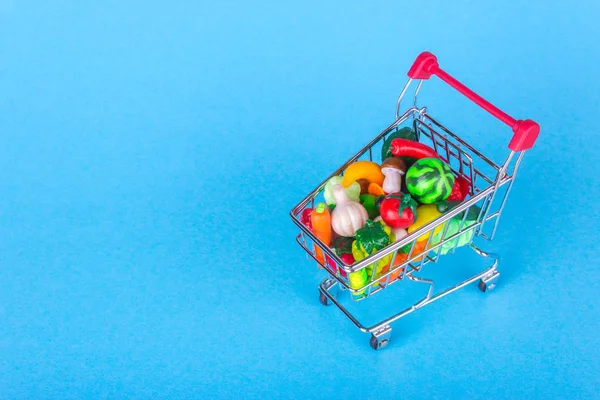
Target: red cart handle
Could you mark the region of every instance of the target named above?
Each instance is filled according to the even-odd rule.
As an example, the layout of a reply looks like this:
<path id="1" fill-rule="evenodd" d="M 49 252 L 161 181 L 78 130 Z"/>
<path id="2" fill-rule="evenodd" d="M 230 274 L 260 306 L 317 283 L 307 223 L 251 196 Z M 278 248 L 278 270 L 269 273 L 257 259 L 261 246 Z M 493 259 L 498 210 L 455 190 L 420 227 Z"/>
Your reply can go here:
<path id="1" fill-rule="evenodd" d="M 408 72 L 408 76 L 413 79 L 429 79 L 432 74 L 436 75 L 442 80 L 471 100 L 475 103 L 512 128 L 514 134 L 509 144 L 509 149 L 516 152 L 531 149 L 533 146 L 540 132 L 540 126 L 535 122 L 531 120 L 517 120 L 504 112 L 477 94 L 440 68 L 436 56 L 429 52 L 422 52 L 416 59 L 414 63 Z"/>

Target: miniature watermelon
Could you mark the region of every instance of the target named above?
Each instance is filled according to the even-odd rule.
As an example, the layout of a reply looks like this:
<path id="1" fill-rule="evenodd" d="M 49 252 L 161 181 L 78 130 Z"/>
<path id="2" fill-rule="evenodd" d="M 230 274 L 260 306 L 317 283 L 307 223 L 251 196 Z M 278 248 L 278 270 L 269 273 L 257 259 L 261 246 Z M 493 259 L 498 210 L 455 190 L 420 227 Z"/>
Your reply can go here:
<path id="1" fill-rule="evenodd" d="M 447 199 L 451 193 L 454 182 L 454 176 L 449 166 L 443 161 L 437 158 L 424 158 L 415 162 L 408 170 L 406 176 L 406 185 L 409 192 L 415 199 L 424 204 L 431 204 Z"/>

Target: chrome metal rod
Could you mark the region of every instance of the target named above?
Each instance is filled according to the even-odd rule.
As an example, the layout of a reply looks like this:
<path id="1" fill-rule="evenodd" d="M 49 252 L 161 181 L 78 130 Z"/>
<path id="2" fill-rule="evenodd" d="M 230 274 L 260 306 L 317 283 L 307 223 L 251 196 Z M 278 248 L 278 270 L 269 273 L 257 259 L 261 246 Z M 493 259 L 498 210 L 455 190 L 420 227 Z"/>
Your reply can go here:
<path id="1" fill-rule="evenodd" d="M 366 327 L 345 308 L 329 291 L 334 286 L 326 278 L 319 286 L 320 291 L 347 316 L 361 332 L 368 333 L 372 333 L 386 325 L 388 325 L 409 314 L 462 288 L 488 275 L 498 268 L 500 257 L 496 254 L 492 253 L 488 253 L 471 243 L 470 248 L 482 257 L 495 259 L 493 264 L 483 271 L 454 286 L 450 287 L 432 296 L 434 285 L 434 281 L 429 279 L 413 276 L 412 272 L 407 274 L 408 278 L 417 283 L 421 283 L 429 285 L 429 287 L 427 295 L 409 307 L 390 317 L 370 327 Z"/>
<path id="2" fill-rule="evenodd" d="M 365 333 L 371 332 L 366 328 L 346 309 L 328 290 L 332 288 L 327 288 L 326 285 L 327 280 L 323 280 L 319 286 L 320 291 L 334 304 L 356 325 L 359 330 Z"/>

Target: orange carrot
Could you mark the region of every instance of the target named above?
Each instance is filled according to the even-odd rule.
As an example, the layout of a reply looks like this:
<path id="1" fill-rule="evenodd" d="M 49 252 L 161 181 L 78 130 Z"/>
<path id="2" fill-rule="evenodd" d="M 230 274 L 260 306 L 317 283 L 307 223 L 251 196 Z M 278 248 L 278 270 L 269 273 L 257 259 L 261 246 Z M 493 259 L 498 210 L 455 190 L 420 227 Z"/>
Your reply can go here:
<path id="1" fill-rule="evenodd" d="M 313 232 L 317 238 L 327 246 L 330 246 L 331 242 L 332 233 L 330 212 L 325 203 L 319 203 L 315 209 L 311 212 L 311 221 Z M 318 260 L 322 263 L 324 263 L 323 251 L 317 246 L 315 244 L 315 252 Z"/>

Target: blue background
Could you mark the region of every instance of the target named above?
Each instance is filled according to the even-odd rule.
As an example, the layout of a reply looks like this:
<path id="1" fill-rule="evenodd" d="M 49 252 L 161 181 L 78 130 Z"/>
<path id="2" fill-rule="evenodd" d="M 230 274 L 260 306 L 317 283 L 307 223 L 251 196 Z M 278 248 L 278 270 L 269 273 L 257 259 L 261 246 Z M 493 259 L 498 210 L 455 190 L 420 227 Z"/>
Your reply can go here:
<path id="1" fill-rule="evenodd" d="M 412 2 L 343 2 L 51 1 L 0 0 L 0 398 L 289 398 L 596 398 L 600 361 L 597 247 L 599 198 L 597 120 L 600 110 L 598 2 L 506 1 L 496 4 L 471 0 Z M 514 116 L 539 121 L 543 130 L 535 148 L 525 158 L 494 241 L 481 246 L 503 254 L 499 289 L 484 295 L 473 285 L 394 324 L 392 344 L 382 352 L 372 351 L 367 340 L 338 310 L 318 304 L 316 286 L 323 276 L 294 243 L 296 230 L 287 213 L 300 199 L 393 120 L 395 101 L 414 57 L 424 49 L 436 53 L 443 67 Z M 425 84 L 421 99 L 432 114 L 499 162 L 506 156 L 510 131 L 437 81 Z M 365 313 L 389 312 L 407 305 L 400 284 L 360 304 Z M 446 258 L 439 266 L 450 272 L 484 265 L 466 255 Z"/>

